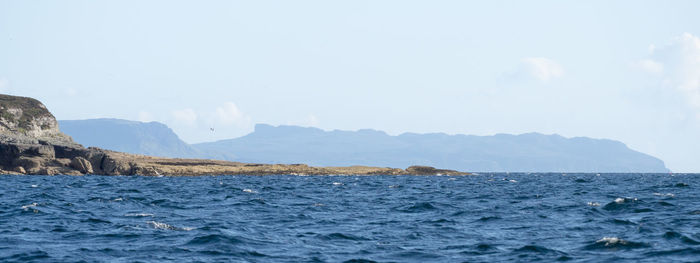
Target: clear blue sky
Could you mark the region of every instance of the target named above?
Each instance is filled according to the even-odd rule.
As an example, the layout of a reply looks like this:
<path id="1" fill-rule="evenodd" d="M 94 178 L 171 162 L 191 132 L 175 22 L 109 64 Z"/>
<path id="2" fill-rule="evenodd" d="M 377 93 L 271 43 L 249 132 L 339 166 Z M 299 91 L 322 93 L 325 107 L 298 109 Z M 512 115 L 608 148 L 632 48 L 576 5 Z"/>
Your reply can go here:
<path id="1" fill-rule="evenodd" d="M 0 0 L 0 93 L 34 97 L 44 102 L 60 120 L 108 117 L 168 123 L 187 143 L 237 137 L 250 132 L 255 123 L 304 125 L 328 129 L 380 129 L 395 135 L 404 132 L 439 132 L 483 135 L 533 132 L 620 140 L 637 150 L 657 156 L 676 172 L 700 172 L 700 1 L 357 1 L 16 1 Z"/>

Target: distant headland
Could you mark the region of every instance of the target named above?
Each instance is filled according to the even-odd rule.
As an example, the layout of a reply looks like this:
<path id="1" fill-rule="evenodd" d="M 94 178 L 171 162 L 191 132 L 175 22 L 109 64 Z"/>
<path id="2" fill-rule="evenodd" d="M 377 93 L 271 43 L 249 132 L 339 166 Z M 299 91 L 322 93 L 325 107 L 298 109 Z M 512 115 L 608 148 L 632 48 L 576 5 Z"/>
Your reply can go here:
<path id="1" fill-rule="evenodd" d="M 465 175 L 469 173 L 434 168 L 427 166 L 411 166 L 406 169 L 363 166 L 325 167 L 314 167 L 303 164 L 262 164 L 202 159 L 188 159 L 157 157 L 119 152 L 93 147 L 86 148 L 59 130 L 59 125 L 55 118 L 45 106 L 36 99 L 0 94 L 0 174 L 71 175 L 97 174 L 102 175 L 188 176 L 195 175 L 265 175 L 284 174 L 307 175 Z M 109 136 L 104 136 L 103 140 L 110 140 Z"/>
<path id="2" fill-rule="evenodd" d="M 89 119 L 85 120 L 59 120 L 60 129 L 80 144 L 136 154 L 180 158 L 199 158 L 251 163 L 303 163 L 313 166 L 342 166 L 359 165 L 383 167 L 406 167 L 417 164 L 461 171 L 484 172 L 559 172 L 568 173 L 577 172 L 600 173 L 669 173 L 662 160 L 641 152 L 636 151 L 619 141 L 581 137 L 568 138 L 554 134 L 550 135 L 534 133 L 516 135 L 500 134 L 491 136 L 455 135 L 440 133 L 423 134 L 409 133 L 390 135 L 382 131 L 366 129 L 355 131 L 332 130 L 327 131 L 312 127 L 256 125 L 253 132 L 241 137 L 205 143 L 189 144 L 181 140 L 176 133 L 164 124 L 156 122 L 143 122 L 115 119 Z"/>

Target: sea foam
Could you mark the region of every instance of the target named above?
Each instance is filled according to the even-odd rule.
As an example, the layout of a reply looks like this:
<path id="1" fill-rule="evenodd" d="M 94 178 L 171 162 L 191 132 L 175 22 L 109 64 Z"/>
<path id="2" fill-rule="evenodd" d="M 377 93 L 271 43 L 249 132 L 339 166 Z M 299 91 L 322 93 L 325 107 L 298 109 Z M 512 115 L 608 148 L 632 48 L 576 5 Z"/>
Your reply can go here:
<path id="1" fill-rule="evenodd" d="M 147 224 L 156 229 L 167 230 L 185 231 L 189 231 L 194 229 L 195 228 L 189 227 L 176 227 L 165 223 L 153 221 L 147 221 Z"/>

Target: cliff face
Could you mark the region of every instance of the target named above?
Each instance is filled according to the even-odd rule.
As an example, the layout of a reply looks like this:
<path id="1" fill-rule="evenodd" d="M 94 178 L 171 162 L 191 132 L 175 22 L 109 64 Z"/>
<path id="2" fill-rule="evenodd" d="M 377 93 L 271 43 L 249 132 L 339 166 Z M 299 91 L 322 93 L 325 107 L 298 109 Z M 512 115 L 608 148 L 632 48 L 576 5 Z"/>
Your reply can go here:
<path id="1" fill-rule="evenodd" d="M 313 167 L 301 164 L 284 165 L 280 164 L 251 164 L 235 162 L 194 159 L 181 159 L 163 158 L 123 153 L 91 147 L 85 148 L 60 131 L 56 120 L 43 104 L 33 98 L 0 95 L 0 174 L 31 174 L 54 175 L 58 174 L 73 175 L 93 174 L 112 175 L 219 175 L 242 174 L 256 175 L 279 174 L 314 174 L 318 175 L 337 174 L 355 174 L 360 175 L 383 174 L 430 174 L 463 175 L 467 173 L 416 166 L 405 170 L 401 169 L 360 166 L 346 167 Z M 98 137 L 108 140 L 109 136 L 92 131 Z"/>
<path id="2" fill-rule="evenodd" d="M 58 123 L 54 117 L 42 103 L 37 100 L 32 98 L 3 95 L 0 94 L 0 135 L 7 137 L 15 137 L 19 140 L 41 140 L 67 144 L 73 143 L 71 139 L 59 130 Z"/>
<path id="3" fill-rule="evenodd" d="M 37 100 L 30 98 L 5 95 L 0 95 L 0 168 L 4 173 L 37 174 L 54 174 L 58 173 L 77 174 L 81 172 L 70 166 L 72 162 L 80 162 L 76 157 L 87 154 L 87 150 L 59 130 L 58 123 L 54 117 L 42 103 Z"/>

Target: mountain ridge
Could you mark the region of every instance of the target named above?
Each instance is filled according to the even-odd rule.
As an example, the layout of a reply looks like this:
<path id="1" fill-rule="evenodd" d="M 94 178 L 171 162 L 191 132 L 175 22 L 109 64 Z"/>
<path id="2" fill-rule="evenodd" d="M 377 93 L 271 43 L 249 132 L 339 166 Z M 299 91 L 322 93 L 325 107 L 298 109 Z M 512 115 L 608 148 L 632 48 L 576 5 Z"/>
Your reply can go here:
<path id="1" fill-rule="evenodd" d="M 87 146 L 93 146 L 116 151 L 155 156 L 189 158 L 197 157 L 200 154 L 188 144 L 183 141 L 165 124 L 158 122 L 143 122 L 111 118 L 97 118 L 99 119 L 79 120 L 59 120 L 58 122 L 60 127 L 63 132 L 75 136 L 80 143 Z"/>
<path id="2" fill-rule="evenodd" d="M 662 161 L 657 158 L 631 149 L 619 141 L 607 139 L 595 139 L 581 136 L 568 138 L 557 134 L 545 134 L 533 132 L 514 135 L 502 133 L 489 136 L 439 133 L 418 133 L 408 132 L 397 135 L 390 135 L 383 131 L 371 129 L 361 129 L 356 131 L 338 130 L 326 131 L 318 128 L 283 125 L 256 124 L 253 132 L 237 138 L 194 144 L 185 144 L 167 125 L 110 119 L 99 119 L 95 121 L 87 120 L 59 121 L 61 127 L 78 142 L 91 146 L 110 149 L 109 145 L 92 145 L 70 127 L 64 127 L 70 122 L 99 122 L 110 121 L 126 124 L 133 128 L 137 126 L 157 126 L 165 136 L 145 136 L 151 138 L 171 137 L 171 140 L 164 140 L 149 149 L 145 149 L 136 143 L 132 145 L 122 144 L 119 150 L 139 154 L 154 154 L 167 157 L 196 157 L 241 162 L 266 163 L 302 163 L 318 166 L 335 166 L 364 165 L 386 167 L 405 167 L 418 163 L 432 166 L 458 170 L 500 172 L 669 172 Z M 138 133 L 119 132 L 123 135 L 133 135 Z M 106 140 L 95 140 L 104 143 Z"/>
<path id="3" fill-rule="evenodd" d="M 632 150 L 623 143 L 615 140 L 580 137 L 567 138 L 557 134 L 547 135 L 533 132 L 516 135 L 503 133 L 489 136 L 437 133 L 422 134 L 409 132 L 396 135 L 389 135 L 382 131 L 367 129 L 352 131 L 335 130 L 327 131 L 312 127 L 302 127 L 285 125 L 277 126 L 257 124 L 253 133 L 237 138 L 206 143 L 193 144 L 194 148 L 222 159 L 256 162 L 268 162 L 274 160 L 290 162 L 304 161 L 314 165 L 341 165 L 358 164 L 378 166 L 400 166 L 407 163 L 418 163 L 460 170 L 498 172 L 669 172 L 662 161 L 649 155 Z"/>

